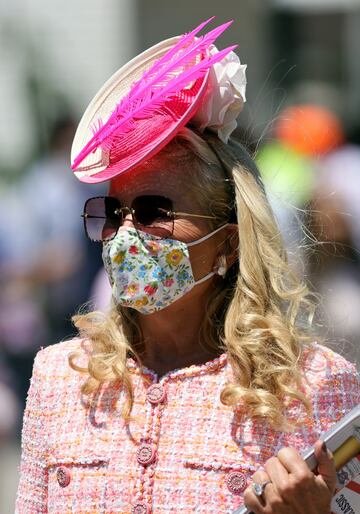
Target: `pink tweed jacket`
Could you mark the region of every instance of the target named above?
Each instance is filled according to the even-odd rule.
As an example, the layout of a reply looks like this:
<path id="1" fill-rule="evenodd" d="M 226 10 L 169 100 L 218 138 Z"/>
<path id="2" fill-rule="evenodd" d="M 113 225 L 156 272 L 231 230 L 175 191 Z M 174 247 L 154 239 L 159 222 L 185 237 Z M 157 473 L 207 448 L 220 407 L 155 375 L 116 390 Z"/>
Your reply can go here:
<path id="1" fill-rule="evenodd" d="M 231 513 L 243 504 L 243 492 L 256 469 L 284 445 L 302 450 L 313 444 L 319 435 L 360 401 L 360 384 L 354 366 L 330 350 L 318 345 L 303 359 L 304 376 L 311 387 L 314 413 L 312 419 L 307 419 L 293 434 L 274 431 L 266 423 L 243 418 L 220 402 L 220 392 L 233 375 L 225 354 L 205 364 L 169 372 L 159 380 L 151 370 L 138 368 L 132 360 L 128 361 L 134 386 L 133 420 L 126 426 L 120 415 L 123 393 L 119 385 L 104 385 L 98 395 L 96 407 L 89 408 L 80 393 L 82 377 L 68 366 L 68 353 L 80 347 L 82 341 L 76 339 L 42 349 L 36 357 L 24 419 L 20 476 L 16 507 L 16 514 L 68 514 L 105 514 Z M 298 418 L 304 414 L 303 408 L 297 401 L 288 406 L 289 417 Z"/>

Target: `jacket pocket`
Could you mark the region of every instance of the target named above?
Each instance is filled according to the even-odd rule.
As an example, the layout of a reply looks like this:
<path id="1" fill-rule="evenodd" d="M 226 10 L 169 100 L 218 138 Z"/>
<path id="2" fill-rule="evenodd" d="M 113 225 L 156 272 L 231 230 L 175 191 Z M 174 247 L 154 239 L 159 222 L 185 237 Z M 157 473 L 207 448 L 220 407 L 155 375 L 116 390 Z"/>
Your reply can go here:
<path id="1" fill-rule="evenodd" d="M 100 456 L 80 456 L 65 454 L 62 456 L 49 456 L 47 463 L 48 487 L 48 511 L 55 514 L 82 513 L 106 513 L 107 484 L 109 476 L 109 458 Z"/>
<path id="2" fill-rule="evenodd" d="M 232 513 L 243 504 L 243 493 L 251 482 L 255 467 L 252 463 L 242 462 L 228 455 L 212 455 L 207 451 L 183 454 L 176 472 L 169 472 L 166 477 L 172 492 L 172 504 L 182 506 L 184 512 L 195 512 L 202 514 L 209 512 L 215 512 L 219 514 Z"/>
<path id="3" fill-rule="evenodd" d="M 217 484 L 217 489 L 220 494 L 242 495 L 248 485 L 251 481 L 252 476 L 258 467 L 245 462 L 215 457 L 211 459 L 195 455 L 184 459 L 183 464 L 187 469 L 197 471 L 199 475 L 212 477 L 213 485 Z"/>

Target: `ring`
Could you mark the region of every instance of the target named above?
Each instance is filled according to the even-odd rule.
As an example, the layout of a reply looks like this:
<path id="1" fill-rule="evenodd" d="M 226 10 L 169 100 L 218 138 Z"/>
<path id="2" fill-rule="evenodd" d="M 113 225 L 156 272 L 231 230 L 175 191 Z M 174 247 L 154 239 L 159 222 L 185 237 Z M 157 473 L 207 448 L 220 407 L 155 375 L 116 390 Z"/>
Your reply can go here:
<path id="1" fill-rule="evenodd" d="M 263 494 L 266 486 L 272 482 L 269 479 L 261 484 L 257 483 L 253 483 L 252 485 L 252 489 L 254 493 L 257 497 L 262 497 Z"/>

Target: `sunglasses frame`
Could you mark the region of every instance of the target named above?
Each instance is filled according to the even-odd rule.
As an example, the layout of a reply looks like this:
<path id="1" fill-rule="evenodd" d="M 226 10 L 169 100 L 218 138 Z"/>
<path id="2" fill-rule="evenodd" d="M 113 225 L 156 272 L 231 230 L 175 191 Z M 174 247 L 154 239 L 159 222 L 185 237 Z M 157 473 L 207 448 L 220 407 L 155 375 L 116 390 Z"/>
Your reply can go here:
<path id="1" fill-rule="evenodd" d="M 131 215 L 133 225 L 136 230 L 140 227 L 144 227 L 151 228 L 151 225 L 142 225 L 136 218 L 136 212 L 134 208 L 125 206 L 115 209 L 114 214 L 120 215 L 119 216 L 120 223 L 115 233 L 111 237 L 104 239 L 95 239 L 90 237 L 87 226 L 87 219 L 109 219 L 105 216 L 96 216 L 90 215 L 86 212 L 86 208 L 90 201 L 98 199 L 103 199 L 105 204 L 105 199 L 108 198 L 115 200 L 120 204 L 119 200 L 112 196 L 97 196 L 86 199 L 84 206 L 82 216 L 84 225 L 84 230 L 87 237 L 94 242 L 100 242 L 111 241 L 116 235 L 124 220 L 123 211 L 124 211 Z M 173 223 L 171 234 L 173 234 L 174 228 L 174 222 L 177 217 L 184 217 L 208 219 L 216 219 L 215 216 L 197 214 L 180 211 L 167 210 L 160 208 L 158 209 L 164 211 L 164 213 Z M 148 196 L 161 196 L 160 195 L 141 195 L 135 199 Z M 172 204 L 172 200 L 167 197 L 162 196 L 164 198 Z"/>

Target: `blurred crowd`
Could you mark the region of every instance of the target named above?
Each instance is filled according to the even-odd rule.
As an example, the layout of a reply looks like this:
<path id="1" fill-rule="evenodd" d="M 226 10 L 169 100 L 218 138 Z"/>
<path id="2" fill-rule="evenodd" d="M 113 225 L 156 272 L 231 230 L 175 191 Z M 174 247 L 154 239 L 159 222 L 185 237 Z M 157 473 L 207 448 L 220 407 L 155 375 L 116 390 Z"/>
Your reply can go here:
<path id="1" fill-rule="evenodd" d="M 340 120 L 328 109 L 318 105 L 303 104 L 287 107 L 273 124 L 271 140 L 260 146 L 256 157 L 267 188 L 267 193 L 287 246 L 290 258 L 298 274 L 302 276 L 316 296 L 317 307 L 313 324 L 315 337 L 352 361 L 360 368 L 360 259 L 360 147 L 347 136 Z"/>
<path id="2" fill-rule="evenodd" d="M 18 181 L 2 187 L 0 194 L 0 283 L 0 441 L 6 437 L 19 438 L 22 413 L 29 384 L 34 356 L 40 348 L 70 336 L 73 332 L 71 317 L 83 303 L 90 299 L 92 282 L 101 266 L 101 250 L 99 246 L 90 244 L 84 234 L 81 219 L 82 207 L 87 197 L 103 193 L 104 188 L 98 186 L 89 188 L 75 180 L 69 166 L 70 145 L 74 135 L 75 126 L 72 120 L 67 118 L 58 119 L 52 128 L 46 153 L 29 167 Z"/>
<path id="3" fill-rule="evenodd" d="M 19 441 L 22 413 L 31 374 L 34 355 L 41 348 L 74 334 L 71 317 L 83 303 L 90 301 L 103 308 L 109 300 L 109 289 L 102 269 L 100 245 L 91 244 L 84 235 L 81 217 L 84 202 L 88 197 L 106 193 L 105 186 L 86 186 L 75 180 L 69 168 L 70 147 L 74 132 L 74 123 L 69 117 L 58 120 L 52 129 L 47 152 L 34 162 L 16 182 L 1 187 L 0 194 L 0 449 L 10 440 Z M 360 365 L 360 147 L 348 140 L 341 122 L 331 111 L 315 105 L 294 105 L 284 110 L 261 140 L 255 152 L 268 194 L 295 269 L 321 297 L 314 322 L 314 330 L 319 338 Z"/>

